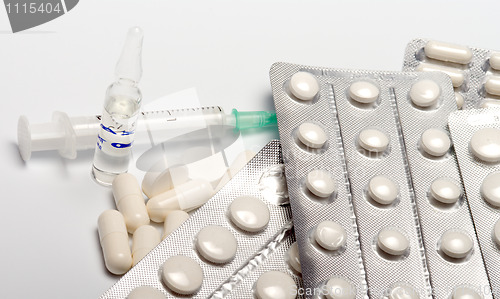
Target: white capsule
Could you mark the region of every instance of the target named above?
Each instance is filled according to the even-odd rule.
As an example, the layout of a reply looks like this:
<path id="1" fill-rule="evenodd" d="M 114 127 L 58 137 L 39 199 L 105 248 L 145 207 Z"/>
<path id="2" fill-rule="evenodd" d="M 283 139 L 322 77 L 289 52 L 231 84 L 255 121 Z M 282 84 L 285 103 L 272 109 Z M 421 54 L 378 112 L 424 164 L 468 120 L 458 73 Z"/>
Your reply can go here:
<path id="1" fill-rule="evenodd" d="M 189 217 L 189 215 L 187 212 L 180 210 L 174 210 L 169 212 L 168 212 L 164 222 L 164 228 L 163 232 L 162 239 L 164 239 L 170 234 L 183 224 Z"/>
<path id="2" fill-rule="evenodd" d="M 128 232 L 133 234 L 138 227 L 149 224 L 150 222 L 148 213 L 142 193 L 136 178 L 132 175 L 128 173 L 122 173 L 113 180 L 112 189 L 117 209 L 121 212 L 125 220 Z"/>
<path id="3" fill-rule="evenodd" d="M 322 147 L 326 142 L 328 138 L 324 130 L 319 126 L 315 124 L 311 123 L 304 123 L 299 126 L 297 134 L 298 139 L 305 145 L 310 148 L 317 149 Z"/>
<path id="4" fill-rule="evenodd" d="M 347 239 L 347 234 L 344 228 L 339 224 L 335 222 L 331 221 L 323 221 L 317 225 L 314 234 L 315 241 L 323 248 L 330 251 L 335 251 L 340 249 L 346 245 Z"/>
<path id="5" fill-rule="evenodd" d="M 500 96 L 500 76 L 489 76 L 486 80 L 485 84 L 484 85 L 486 92 L 492 95 Z"/>
<path id="6" fill-rule="evenodd" d="M 167 169 L 162 172 L 158 172 L 152 171 L 146 173 L 143 179 L 142 184 L 142 190 L 147 197 L 151 198 L 157 195 L 165 192 L 188 181 L 189 179 L 189 174 L 187 166 L 183 165 L 176 165 L 178 166 L 173 166 Z"/>
<path id="7" fill-rule="evenodd" d="M 189 211 L 199 207 L 208 201 L 213 195 L 213 189 L 211 184 L 205 180 L 199 179 L 194 179 L 196 180 L 189 181 L 171 190 L 153 197 L 147 203 L 147 210 L 152 221 L 161 223 L 164 222 L 168 212 L 175 210 L 180 210 Z"/>
<path id="8" fill-rule="evenodd" d="M 264 273 L 260 276 L 255 284 L 255 294 L 258 299 L 292 299 L 296 298 L 297 294 L 297 287 L 294 280 L 288 274 L 278 271 L 269 271 Z"/>
<path id="9" fill-rule="evenodd" d="M 348 281 L 342 278 L 338 277 L 334 277 L 329 280 L 326 284 L 326 292 L 325 297 L 328 299 L 352 299 L 356 298 L 357 291 L 355 287 Z"/>
<path id="10" fill-rule="evenodd" d="M 189 295 L 194 293 L 202 286 L 203 280 L 203 270 L 197 262 L 187 256 L 177 255 L 179 256 L 174 256 L 165 261 L 161 269 L 161 274 L 162 280 L 167 287 L 174 292 L 183 295 Z"/>
<path id="11" fill-rule="evenodd" d="M 417 66 L 416 71 L 438 71 L 446 73 L 451 79 L 453 87 L 459 87 L 463 84 L 465 80 L 465 77 L 464 72 L 455 68 L 445 66 L 435 65 L 427 63 L 421 63 Z"/>
<path id="12" fill-rule="evenodd" d="M 498 52 L 494 53 L 492 53 L 489 59 L 489 64 L 492 69 L 496 70 L 500 70 L 500 53 Z"/>
<path id="13" fill-rule="evenodd" d="M 166 299 L 165 295 L 159 290 L 153 287 L 149 286 L 139 286 L 141 287 L 137 287 L 131 291 L 127 297 L 127 299 Z"/>
<path id="14" fill-rule="evenodd" d="M 363 81 L 358 81 L 351 84 L 348 91 L 351 98 L 357 102 L 364 104 L 367 104 L 375 102 L 378 99 L 380 92 L 379 88 L 371 82 Z"/>
<path id="15" fill-rule="evenodd" d="M 442 61 L 451 62 L 462 64 L 467 64 L 471 61 L 472 57 L 472 52 L 470 48 L 464 46 L 447 43 L 443 42 L 435 41 L 428 41 L 424 48 L 425 55 L 430 58 Z"/>
<path id="16" fill-rule="evenodd" d="M 227 171 L 216 186 L 214 193 L 216 193 L 230 181 L 232 177 L 233 177 L 252 159 L 256 154 L 255 152 L 248 150 L 241 152 L 235 159 Z"/>
<path id="17" fill-rule="evenodd" d="M 370 152 L 378 153 L 386 151 L 388 147 L 389 143 L 389 139 L 387 135 L 383 132 L 379 130 L 375 129 L 363 129 L 358 136 L 358 144 L 364 149 Z"/>
<path id="18" fill-rule="evenodd" d="M 461 286 L 454 288 L 454 289 L 452 293 L 451 299 L 483 299 L 483 296 L 482 296 L 476 291 L 470 287 L 466 286 Z"/>
<path id="19" fill-rule="evenodd" d="M 268 225 L 270 218 L 270 214 L 269 209 L 265 203 L 261 200 L 255 197 L 251 196 L 240 196 L 233 200 L 229 207 L 229 216 L 232 222 L 239 228 L 245 231 L 252 232 L 257 232 L 262 230 Z"/>
<path id="20" fill-rule="evenodd" d="M 464 98 L 459 92 L 455 92 L 455 98 L 457 105 L 458 110 L 461 110 L 463 107 L 465 102 Z"/>
<path id="21" fill-rule="evenodd" d="M 337 186 L 336 181 L 332 178 L 330 173 L 324 170 L 313 170 L 307 175 L 306 180 L 306 186 L 310 192 L 319 197 L 324 198 L 331 196 L 335 192 L 337 191 Z"/>
<path id="22" fill-rule="evenodd" d="M 500 219 L 496 221 L 493 231 L 493 238 L 498 247 L 499 245 L 500 247 Z"/>
<path id="23" fill-rule="evenodd" d="M 418 291 L 409 285 L 405 283 L 396 283 L 389 291 L 387 298 L 390 299 L 419 299 Z"/>
<path id="24" fill-rule="evenodd" d="M 202 256 L 209 261 L 215 263 L 226 263 L 230 261 L 235 257 L 237 250 L 237 242 L 233 234 L 226 228 L 215 225 L 207 226 L 200 230 L 196 238 L 196 247 L 201 256 Z"/>
<path id="25" fill-rule="evenodd" d="M 132 258 L 129 244 L 129 240 L 124 218 L 121 213 L 115 210 L 106 210 L 98 217 L 98 231 L 106 268 L 112 273 L 118 275 L 126 273 L 132 267 Z"/>
<path id="26" fill-rule="evenodd" d="M 473 248 L 473 242 L 471 238 L 465 233 L 460 231 L 454 230 L 448 230 L 441 236 L 440 243 L 440 248 L 444 254 L 452 258 L 463 258 L 467 256 L 471 252 Z"/>
<path id="27" fill-rule="evenodd" d="M 443 178 L 439 178 L 432 182 L 430 189 L 430 193 L 433 198 L 438 201 L 442 203 L 449 204 L 453 204 L 457 202 L 460 198 L 462 191 L 460 187 L 454 182 Z"/>
<path id="28" fill-rule="evenodd" d="M 494 99 L 486 99 L 482 101 L 480 105 L 480 108 L 500 108 L 500 100 Z"/>
<path id="29" fill-rule="evenodd" d="M 388 205 L 393 203 L 397 199 L 398 193 L 398 188 L 392 180 L 385 176 L 380 175 L 380 176 L 373 177 L 370 181 L 368 185 L 368 196 L 376 202 L 383 205 Z"/>
<path id="30" fill-rule="evenodd" d="M 396 256 L 402 255 L 408 250 L 409 246 L 409 241 L 406 236 L 397 230 L 393 228 L 385 228 L 380 231 L 377 237 L 377 246 L 383 251 L 388 254 Z"/>
<path id="31" fill-rule="evenodd" d="M 133 265 L 135 265 L 143 258 L 154 248 L 161 242 L 160 235 L 157 229 L 152 226 L 148 225 L 144 225 L 135 230 L 133 235 L 132 242 L 132 251 Z"/>
<path id="32" fill-rule="evenodd" d="M 291 77 L 289 85 L 290 92 L 299 100 L 308 101 L 312 100 L 318 94 L 319 90 L 319 85 L 317 80 L 311 73 L 305 72 L 297 72 Z"/>
<path id="33" fill-rule="evenodd" d="M 445 155 L 449 150 L 451 146 L 451 141 L 447 133 L 439 129 L 432 128 L 426 130 L 422 135 L 420 140 L 420 144 L 423 150 L 428 154 L 435 157 L 439 157 Z"/>
<path id="34" fill-rule="evenodd" d="M 472 137 L 470 141 L 470 148 L 472 153 L 478 158 L 483 161 L 490 162 L 500 162 L 500 129 L 494 128 L 484 128 L 475 132 Z"/>
<path id="35" fill-rule="evenodd" d="M 288 263 L 292 269 L 299 273 L 301 273 L 301 265 L 299 255 L 298 246 L 297 242 L 294 242 L 290 247 L 287 252 L 287 259 Z"/>
<path id="36" fill-rule="evenodd" d="M 419 107 L 423 107 L 424 108 L 432 106 L 436 104 L 438 100 L 441 93 L 441 90 L 439 86 L 435 81 L 428 79 L 423 79 L 413 84 L 410 90 L 410 98 L 413 104 Z"/>
<path id="37" fill-rule="evenodd" d="M 484 179 L 480 188 L 480 191 L 483 198 L 486 201 L 491 205 L 496 208 L 500 208 L 500 172 L 490 174 Z"/>

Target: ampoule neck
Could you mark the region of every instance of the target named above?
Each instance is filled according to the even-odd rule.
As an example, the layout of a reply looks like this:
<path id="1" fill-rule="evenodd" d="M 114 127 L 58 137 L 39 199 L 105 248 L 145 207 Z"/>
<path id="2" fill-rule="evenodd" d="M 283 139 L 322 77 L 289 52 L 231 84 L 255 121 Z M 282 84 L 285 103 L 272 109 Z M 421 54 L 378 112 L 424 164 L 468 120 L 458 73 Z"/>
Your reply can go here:
<path id="1" fill-rule="evenodd" d="M 136 87 L 138 83 L 139 82 L 126 78 L 118 78 L 115 82 L 121 85 L 125 85 L 132 86 Z"/>

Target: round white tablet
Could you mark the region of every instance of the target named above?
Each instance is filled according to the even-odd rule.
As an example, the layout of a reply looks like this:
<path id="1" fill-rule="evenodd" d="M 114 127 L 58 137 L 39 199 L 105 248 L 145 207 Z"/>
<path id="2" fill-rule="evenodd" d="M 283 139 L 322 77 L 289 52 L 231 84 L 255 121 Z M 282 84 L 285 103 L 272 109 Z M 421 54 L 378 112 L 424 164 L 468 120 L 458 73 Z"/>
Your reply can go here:
<path id="1" fill-rule="evenodd" d="M 225 263 L 233 259 L 237 251 L 237 242 L 233 234 L 226 228 L 212 224 L 211 226 L 207 226 L 200 230 L 196 239 L 196 247 L 199 253 L 206 259 L 214 263 Z"/>
<path id="2" fill-rule="evenodd" d="M 234 199 L 229 208 L 229 214 L 230 218 L 235 225 L 241 229 L 250 232 L 256 232 L 264 229 L 268 225 L 270 218 L 270 213 L 268 208 L 266 204 L 261 200 L 255 197 L 251 196 L 241 196 Z"/>
<path id="3" fill-rule="evenodd" d="M 297 72 L 291 77 L 289 85 L 290 92 L 299 100 L 308 101 L 312 100 L 319 92 L 319 85 L 317 80 L 311 73 L 305 72 Z"/>
<path id="4" fill-rule="evenodd" d="M 307 175 L 306 180 L 306 186 L 310 192 L 319 197 L 323 198 L 328 197 L 334 193 L 337 189 L 337 185 L 335 180 L 331 177 L 330 173 L 324 170 L 313 170 Z"/>
<path id="5" fill-rule="evenodd" d="M 258 279 L 256 283 L 254 288 L 255 294 L 258 299 L 292 299 L 296 298 L 297 294 L 297 287 L 294 280 L 288 274 L 278 271 L 269 271 L 262 274 Z"/>
<path id="6" fill-rule="evenodd" d="M 203 271 L 197 262 L 186 256 L 179 255 L 171 257 L 163 263 L 161 276 L 164 283 L 169 289 L 179 294 L 186 295 L 193 294 L 201 287 L 203 280 Z"/>
<path id="7" fill-rule="evenodd" d="M 379 130 L 375 129 L 363 129 L 358 136 L 358 144 L 364 149 L 371 152 L 377 152 L 375 153 L 383 152 L 386 150 L 389 144 L 389 139 L 387 135 L 383 132 Z"/>
<path id="8" fill-rule="evenodd" d="M 430 193 L 433 198 L 441 203 L 450 204 L 456 203 L 460 198 L 462 191 L 460 187 L 454 182 L 450 180 L 443 178 L 439 178 L 432 182 L 430 189 Z"/>
<path id="9" fill-rule="evenodd" d="M 393 287 L 389 290 L 387 298 L 390 299 L 419 299 L 418 291 L 411 286 L 405 283 L 397 283 L 392 286 Z"/>
<path id="10" fill-rule="evenodd" d="M 291 268 L 296 271 L 296 272 L 301 273 L 301 266 L 299 256 L 298 246 L 297 242 L 294 242 L 290 247 L 287 252 L 287 260 Z"/>
<path id="11" fill-rule="evenodd" d="M 455 93 L 455 97 L 457 105 L 457 107 L 460 111 L 462 109 L 465 102 L 464 98 L 460 93 L 456 92 Z"/>
<path id="12" fill-rule="evenodd" d="M 379 248 L 383 251 L 388 254 L 397 256 L 402 255 L 408 250 L 409 246 L 409 241 L 406 236 L 399 231 L 394 228 L 385 228 L 380 231 L 377 237 L 377 244 Z"/>
<path id="13" fill-rule="evenodd" d="M 470 148 L 472 152 L 475 156 L 481 160 L 488 162 L 500 162 L 500 129 L 494 128 L 485 128 L 479 130 L 474 133 L 470 141 Z"/>
<path id="14" fill-rule="evenodd" d="M 482 194 L 483 199 L 496 208 L 500 208 L 500 172 L 498 172 L 489 174 L 484 180 L 480 188 L 481 196 Z"/>
<path id="15" fill-rule="evenodd" d="M 463 258 L 467 256 L 471 252 L 473 248 L 473 242 L 471 238 L 465 233 L 460 231 L 454 230 L 449 230 L 442 234 L 440 241 L 441 243 L 440 248 L 444 254 L 452 258 Z"/>
<path id="16" fill-rule="evenodd" d="M 323 147 L 327 140 L 327 136 L 324 130 L 319 125 L 311 123 L 304 123 L 299 126 L 298 131 L 298 138 L 302 143 L 308 147 L 316 149 Z"/>
<path id="17" fill-rule="evenodd" d="M 500 247 L 500 218 L 495 224 L 493 231 L 493 238 L 498 247 L 499 245 Z"/>
<path id="18" fill-rule="evenodd" d="M 397 199 L 398 193 L 398 188 L 394 182 L 386 176 L 381 175 L 379 176 L 373 177 L 370 181 L 368 185 L 368 196 L 376 202 L 383 205 L 388 205 L 392 203 Z"/>
<path id="19" fill-rule="evenodd" d="M 349 88 L 349 96 L 354 100 L 360 103 L 365 104 L 373 103 L 378 99 L 380 92 L 378 87 L 372 83 L 365 81 L 358 81 L 351 84 Z"/>
<path id="20" fill-rule="evenodd" d="M 411 87 L 410 92 L 410 97 L 413 104 L 419 107 L 425 108 L 432 106 L 436 104 L 439 98 L 441 91 L 439 85 L 435 81 L 428 79 L 424 79 L 417 82 Z"/>
<path id="21" fill-rule="evenodd" d="M 449 138 L 448 134 L 441 130 L 432 128 L 425 131 L 424 132 L 421 137 L 421 145 L 423 150 L 429 155 L 438 157 L 446 154 L 450 148 L 451 144 L 450 138 Z"/>
<path id="22" fill-rule="evenodd" d="M 326 284 L 326 292 L 325 297 L 329 299 L 352 299 L 356 298 L 356 290 L 354 286 L 348 281 L 342 278 L 338 277 L 334 277 L 329 280 Z"/>
<path id="23" fill-rule="evenodd" d="M 323 248 L 327 250 L 332 251 L 338 250 L 345 246 L 347 239 L 347 234 L 344 228 L 339 224 L 335 222 L 331 221 L 323 221 L 317 225 L 314 234 L 315 241 Z"/>
<path id="24" fill-rule="evenodd" d="M 137 287 L 131 291 L 127 297 L 127 299 L 146 299 L 144 298 L 151 299 L 166 299 L 165 295 L 159 290 L 153 287 L 149 286 L 139 286 L 141 287 Z"/>
<path id="25" fill-rule="evenodd" d="M 458 286 L 453 290 L 452 294 L 451 299 L 483 299 L 483 296 L 482 296 L 476 291 L 470 287 L 466 286 Z"/>

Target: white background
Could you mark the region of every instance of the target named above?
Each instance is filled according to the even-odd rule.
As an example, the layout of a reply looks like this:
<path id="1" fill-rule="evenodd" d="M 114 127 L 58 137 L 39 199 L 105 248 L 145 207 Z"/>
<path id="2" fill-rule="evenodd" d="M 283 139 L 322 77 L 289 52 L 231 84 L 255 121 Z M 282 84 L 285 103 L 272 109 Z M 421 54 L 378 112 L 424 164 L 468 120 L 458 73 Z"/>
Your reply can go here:
<path id="1" fill-rule="evenodd" d="M 219 105 L 226 109 L 235 108 L 242 110 L 273 110 L 268 74 L 271 63 L 281 61 L 328 67 L 388 70 L 401 70 L 405 45 L 413 38 L 423 37 L 484 48 L 500 49 L 498 24 L 499 1 L 468 1 L 186 1 L 109 1 L 83 0 L 70 12 L 55 20 L 24 32 L 12 34 L 5 10 L 0 7 L 0 92 L 2 105 L 0 154 L 2 161 L 0 212 L 0 286 L 0 298 L 97 298 L 119 278 L 108 273 L 104 267 L 96 229 L 97 217 L 103 210 L 114 207 L 110 190 L 99 186 L 89 178 L 93 151 L 81 152 L 76 160 L 64 160 L 54 153 L 36 154 L 25 164 L 17 152 L 16 131 L 18 116 L 25 115 L 34 123 L 50 121 L 52 111 L 59 110 L 72 115 L 92 115 L 101 112 L 105 89 L 114 79 L 114 68 L 128 28 L 137 24 L 144 29 L 143 65 L 144 73 L 140 86 L 146 103 L 167 94 L 191 87 L 196 87 L 202 105 Z M 276 131 L 269 130 L 262 133 L 245 136 L 245 146 L 256 151 L 277 135 Z"/>

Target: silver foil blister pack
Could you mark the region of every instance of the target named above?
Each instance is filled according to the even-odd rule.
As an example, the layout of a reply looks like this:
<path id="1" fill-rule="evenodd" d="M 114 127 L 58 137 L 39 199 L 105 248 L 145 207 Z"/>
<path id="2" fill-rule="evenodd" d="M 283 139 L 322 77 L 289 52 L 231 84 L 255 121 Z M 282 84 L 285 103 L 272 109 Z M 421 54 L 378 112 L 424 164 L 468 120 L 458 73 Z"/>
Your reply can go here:
<path id="1" fill-rule="evenodd" d="M 451 44 L 432 40 L 422 39 L 418 38 L 411 41 L 407 46 L 405 51 L 403 71 L 441 71 L 447 73 L 451 78 L 455 88 L 457 104 L 460 109 L 464 109 L 494 107 L 500 106 L 500 52 L 484 49 Z"/>
<path id="2" fill-rule="evenodd" d="M 457 110 L 454 92 L 449 78 L 437 73 L 431 73 L 436 75 L 415 82 L 407 93 L 395 98 L 397 105 L 402 132 L 404 139 L 406 156 L 408 161 L 424 245 L 434 298 L 449 298 L 454 295 L 460 298 L 472 289 L 487 298 L 492 298 L 484 289 L 489 290 L 489 283 L 468 205 L 461 182 L 460 173 L 448 132 L 448 115 Z M 461 242 L 456 237 L 462 237 L 468 239 L 466 250 L 459 251 L 448 248 L 455 242 Z"/>
<path id="3" fill-rule="evenodd" d="M 256 279 L 269 269 L 279 272 L 282 283 L 289 283 L 288 298 L 296 298 L 290 294 L 301 288 L 301 276 L 286 263 L 286 253 L 294 239 L 290 207 L 288 203 L 288 196 L 283 169 L 280 145 L 278 141 L 271 141 L 213 197 L 178 228 L 168 236 L 142 260 L 130 270 L 113 286 L 100 297 L 101 299 L 126 298 L 133 289 L 143 286 L 150 286 L 160 291 L 168 298 L 222 298 L 226 297 L 237 298 L 251 298 L 255 296 Z M 230 207 L 234 200 L 243 196 L 252 198 L 261 202 L 269 211 L 268 223 L 263 229 L 253 232 L 241 228 L 230 214 Z M 236 241 L 236 250 L 233 257 L 226 261 L 218 261 L 207 257 L 206 250 L 217 255 L 221 246 Z M 188 292 L 182 288 L 196 280 L 200 281 L 200 267 L 201 269 L 201 281 L 200 286 Z M 210 240 L 218 235 L 219 231 L 228 235 L 228 241 Z M 204 229 L 216 227 L 213 233 L 204 234 L 202 241 L 200 234 Z M 184 271 L 192 266 L 198 270 L 194 272 Z M 207 244 L 201 252 L 200 242 Z M 180 272 L 176 273 L 178 266 Z M 178 260 L 178 255 L 183 258 Z M 177 276 L 180 281 L 175 281 Z M 247 288 L 242 285 L 252 286 Z"/>
<path id="4" fill-rule="evenodd" d="M 455 112 L 449 116 L 449 126 L 463 181 L 481 250 L 490 281 L 492 291 L 494 298 L 500 298 L 500 192 L 500 109 L 494 108 L 474 109 Z"/>

